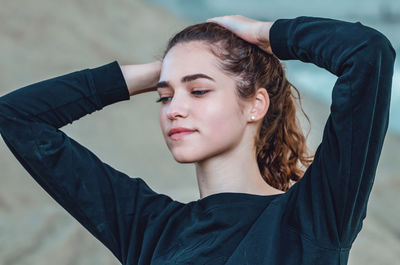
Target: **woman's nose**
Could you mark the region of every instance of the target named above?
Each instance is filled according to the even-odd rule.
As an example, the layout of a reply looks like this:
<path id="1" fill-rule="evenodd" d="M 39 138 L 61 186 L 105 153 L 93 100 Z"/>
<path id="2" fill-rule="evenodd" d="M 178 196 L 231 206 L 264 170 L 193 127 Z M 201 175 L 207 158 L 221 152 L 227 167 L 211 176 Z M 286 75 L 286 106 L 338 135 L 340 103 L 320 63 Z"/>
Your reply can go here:
<path id="1" fill-rule="evenodd" d="M 167 114 L 167 118 L 172 120 L 177 118 L 178 117 L 186 117 L 187 115 L 187 100 L 184 99 L 184 95 L 177 95 L 175 92 L 175 94 L 172 98 L 168 107 Z"/>

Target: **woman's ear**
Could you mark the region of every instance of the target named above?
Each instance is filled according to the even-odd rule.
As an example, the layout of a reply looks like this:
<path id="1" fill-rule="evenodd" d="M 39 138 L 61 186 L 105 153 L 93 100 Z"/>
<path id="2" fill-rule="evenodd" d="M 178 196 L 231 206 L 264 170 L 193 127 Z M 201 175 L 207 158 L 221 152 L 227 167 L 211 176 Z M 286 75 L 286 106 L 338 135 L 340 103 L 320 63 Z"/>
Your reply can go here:
<path id="1" fill-rule="evenodd" d="M 269 97 L 268 93 L 266 89 L 262 87 L 263 88 L 258 88 L 254 97 L 251 108 L 250 107 L 249 120 L 252 121 L 257 121 L 264 118 L 268 110 L 270 101 L 269 102 Z"/>

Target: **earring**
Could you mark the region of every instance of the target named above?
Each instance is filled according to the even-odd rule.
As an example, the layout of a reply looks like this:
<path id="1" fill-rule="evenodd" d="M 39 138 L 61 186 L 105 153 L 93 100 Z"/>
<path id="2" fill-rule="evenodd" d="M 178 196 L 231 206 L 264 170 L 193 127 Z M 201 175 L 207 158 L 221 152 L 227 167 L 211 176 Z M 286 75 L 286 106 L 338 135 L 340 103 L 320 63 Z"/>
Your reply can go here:
<path id="1" fill-rule="evenodd" d="M 251 116 L 251 120 L 255 120 L 255 117 L 253 116 Z"/>

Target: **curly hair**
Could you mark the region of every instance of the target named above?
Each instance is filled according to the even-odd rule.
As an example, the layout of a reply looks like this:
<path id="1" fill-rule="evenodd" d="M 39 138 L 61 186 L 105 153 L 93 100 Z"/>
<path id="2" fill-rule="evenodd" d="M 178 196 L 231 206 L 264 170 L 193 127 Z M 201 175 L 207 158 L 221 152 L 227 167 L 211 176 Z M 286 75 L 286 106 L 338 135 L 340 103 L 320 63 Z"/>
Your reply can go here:
<path id="1" fill-rule="evenodd" d="M 308 156 L 308 149 L 306 143 L 306 138 L 303 134 L 300 124 L 296 116 L 295 97 L 291 91 L 292 87 L 297 93 L 301 107 L 300 92 L 286 78 L 284 66 L 276 56 L 267 53 L 257 46 L 242 39 L 227 29 L 213 22 L 207 22 L 189 26 L 185 28 L 170 39 L 163 55 L 163 59 L 170 49 L 178 43 L 193 41 L 200 41 L 206 43 L 212 53 L 217 57 L 221 70 L 235 78 L 237 86 L 235 92 L 239 99 L 244 100 L 252 98 L 258 88 L 263 87 L 267 90 L 270 100 L 269 108 L 254 140 L 256 151 L 258 167 L 264 180 L 273 187 L 286 192 L 293 183 L 300 180 L 305 173 L 300 167 L 299 163 L 306 167 L 312 163 L 314 155 Z M 312 124 L 302 108 L 301 109 L 310 124 Z"/>

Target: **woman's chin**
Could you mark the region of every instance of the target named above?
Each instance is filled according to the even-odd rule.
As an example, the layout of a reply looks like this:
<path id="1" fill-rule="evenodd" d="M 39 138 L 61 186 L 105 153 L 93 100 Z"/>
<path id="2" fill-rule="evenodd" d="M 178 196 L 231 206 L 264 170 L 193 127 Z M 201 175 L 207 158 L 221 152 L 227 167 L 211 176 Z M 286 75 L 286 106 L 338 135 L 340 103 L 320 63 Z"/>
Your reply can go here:
<path id="1" fill-rule="evenodd" d="M 194 163 L 198 161 L 198 159 L 192 156 L 188 155 L 173 155 L 174 159 L 179 163 Z"/>
<path id="2" fill-rule="evenodd" d="M 200 160 L 201 158 L 200 156 L 199 158 L 198 152 L 192 151 L 187 151 L 183 152 L 172 152 L 172 154 L 175 160 L 179 163 L 194 163 Z"/>

